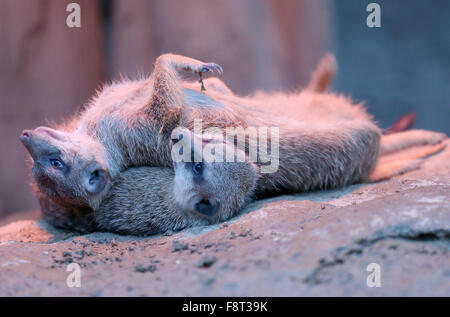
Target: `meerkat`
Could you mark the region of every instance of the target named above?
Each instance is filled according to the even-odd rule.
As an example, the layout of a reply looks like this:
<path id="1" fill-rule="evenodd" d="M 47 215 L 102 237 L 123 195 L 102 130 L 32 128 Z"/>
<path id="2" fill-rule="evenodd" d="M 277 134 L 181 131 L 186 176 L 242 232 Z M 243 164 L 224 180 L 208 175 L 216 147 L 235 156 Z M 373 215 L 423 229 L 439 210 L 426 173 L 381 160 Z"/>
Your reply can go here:
<path id="1" fill-rule="evenodd" d="M 202 119 L 203 128 L 216 127 L 223 129 L 230 127 L 279 127 L 279 167 L 275 172 L 262 174 L 257 183 L 255 192 L 258 197 L 285 192 L 295 192 L 338 187 L 366 180 L 376 165 L 380 151 L 380 131 L 362 105 L 353 103 L 350 98 L 324 91 L 323 81 L 316 80 L 315 89 L 306 89 L 290 94 L 275 93 L 269 94 L 260 92 L 246 97 L 237 96 L 222 82 L 215 77 L 201 82 L 206 91 L 198 88 L 198 83 L 181 81 L 178 71 L 185 70 L 201 74 L 214 71 L 219 73 L 223 70 L 216 63 L 205 63 L 179 55 L 165 54 L 156 59 L 154 72 L 150 77 L 135 81 L 126 80 L 105 87 L 71 123 L 72 129 L 61 128 L 57 130 L 45 127 L 23 131 L 21 139 L 33 158 L 33 175 L 40 194 L 63 206 L 97 209 L 108 193 L 115 178 L 126 168 L 140 166 L 171 166 L 170 151 L 170 133 L 176 126 L 185 126 L 192 131 L 195 119 Z M 429 132 L 425 139 L 435 141 L 444 139 L 444 135 Z M 403 142 L 402 138 L 388 143 L 392 145 Z M 264 164 L 258 160 L 256 164 L 259 168 Z"/>
<path id="2" fill-rule="evenodd" d="M 198 73 L 210 71 L 220 72 L 221 68 L 216 64 L 202 62 L 182 56 L 166 54 L 156 60 L 154 72 L 149 78 L 136 81 L 125 81 L 105 87 L 78 117 L 76 129 L 72 131 L 56 130 L 45 127 L 39 127 L 33 131 L 25 130 L 20 138 L 27 148 L 31 139 L 38 139 L 54 147 L 52 155 L 36 161 L 46 160 L 45 164 L 52 164 L 59 173 L 48 173 L 41 162 L 34 164 L 33 175 L 40 190 L 56 200 L 71 203 L 76 199 L 95 210 L 109 190 L 112 180 L 123 170 L 131 166 L 171 166 L 169 142 L 171 130 L 180 125 L 193 130 L 195 119 L 202 119 L 203 128 L 212 127 L 224 128 L 231 127 L 280 127 L 280 145 L 279 166 L 277 172 L 263 174 L 258 184 L 258 191 L 265 193 L 283 190 L 294 191 L 341 186 L 364 178 L 375 164 L 379 145 L 380 131 L 361 106 L 353 105 L 349 99 L 331 94 L 317 94 L 311 91 L 289 95 L 278 94 L 248 97 L 240 97 L 232 94 L 225 84 L 214 78 L 212 88 L 205 79 L 206 92 L 199 90 L 197 83 L 181 81 L 177 71 L 188 70 Z M 332 111 L 330 104 L 337 108 Z M 313 121 L 320 117 L 320 122 Z"/>
<path id="3" fill-rule="evenodd" d="M 44 219 L 57 227 L 84 233 L 99 231 L 115 232 L 121 234 L 145 236 L 170 231 L 178 231 L 189 227 L 212 224 L 227 220 L 234 216 L 248 203 L 254 199 L 253 194 L 259 175 L 257 166 L 250 162 L 194 162 L 177 161 L 173 165 L 173 169 L 165 167 L 140 167 L 130 168 L 120 173 L 115 179 L 109 192 L 97 210 L 56 205 L 53 201 L 45 197 L 41 201 Z M 380 162 L 370 176 L 371 180 L 382 180 L 388 175 L 392 176 L 392 168 L 397 169 L 399 173 L 416 168 L 421 159 L 442 149 L 443 145 L 439 145 L 439 149 L 433 148 L 425 148 L 411 156 L 404 158 L 394 159 L 388 156 L 382 156 Z M 172 141 L 178 140 L 182 134 L 183 139 L 199 138 L 186 129 L 176 129 L 172 134 Z M 232 151 L 236 157 L 240 154 L 231 146 L 222 142 L 225 151 Z M 200 144 L 216 142 L 218 140 L 203 138 Z M 192 151 L 199 151 L 194 145 Z"/>
<path id="4" fill-rule="evenodd" d="M 250 162 L 209 162 L 205 160 L 201 162 L 174 162 L 173 169 L 165 167 L 138 167 L 125 170 L 117 176 L 110 191 L 97 210 L 93 211 L 93 220 L 98 230 L 136 235 L 147 235 L 169 231 L 177 231 L 188 227 L 211 224 L 227 220 L 236 214 L 244 205 L 250 201 L 259 175 L 257 166 Z M 192 139 L 198 137 L 186 129 L 178 129 L 173 133 L 178 136 L 183 135 L 183 139 Z M 234 147 L 220 141 L 220 146 L 224 146 L 224 152 L 229 151 L 235 152 Z M 200 149 L 192 146 L 192 155 Z M 213 138 L 206 143 L 216 142 Z"/>
<path id="5" fill-rule="evenodd" d="M 104 175 L 93 175 L 89 172 L 96 169 L 101 170 L 104 165 L 104 157 L 101 161 L 95 158 L 101 157 L 101 150 L 98 155 L 92 146 L 86 148 L 94 153 L 83 153 L 72 151 L 67 144 L 72 145 L 65 132 L 72 132 L 77 129 L 79 118 L 76 116 L 60 125 L 58 130 L 39 128 L 34 131 L 24 131 L 20 138 L 30 152 L 33 159 L 34 180 L 33 185 L 34 191 L 39 201 L 44 219 L 57 227 L 84 233 L 93 231 L 98 228 L 94 220 L 92 207 L 101 203 L 92 204 L 86 199 L 75 199 L 84 188 L 75 180 L 92 176 L 87 183 L 87 187 Z M 119 198 L 113 199 L 118 192 L 122 194 L 116 196 L 124 198 L 123 192 L 114 187 L 123 189 L 128 184 L 134 184 L 132 193 L 144 192 L 153 186 L 140 186 L 141 182 L 136 184 L 135 179 L 143 179 L 147 177 L 166 180 L 171 178 L 171 169 L 143 167 L 139 169 L 131 168 L 120 174 L 118 179 L 112 186 L 114 195 L 108 193 L 107 203 L 97 207 L 99 219 L 110 219 L 106 216 L 114 214 L 117 218 L 117 212 L 105 213 L 105 206 L 111 207 L 111 201 L 117 202 L 114 206 L 126 206 L 126 201 L 118 205 Z M 333 58 L 328 57 L 321 61 L 312 76 L 313 79 L 307 88 L 313 91 L 324 90 L 323 84 L 316 88 L 316 83 L 325 82 L 321 78 L 326 77 L 331 82 L 330 75 L 335 62 Z M 224 94 L 232 95 L 231 90 L 220 81 L 211 78 L 206 80 L 209 89 L 216 90 Z M 151 195 L 150 191 L 147 195 L 127 196 L 130 201 L 138 201 L 146 203 L 139 198 Z M 101 229 L 108 228 L 106 221 L 99 221 Z M 59 163 L 60 155 L 64 155 L 64 169 Z M 76 171 L 68 169 L 72 166 L 77 167 Z M 156 203 L 154 209 L 161 210 Z M 221 219 L 228 218 L 221 213 Z M 58 172 L 58 168 L 62 168 L 62 173 Z M 164 207 L 171 203 L 163 203 Z M 134 225 L 130 225 L 129 232 Z M 105 186 L 106 182 L 98 187 Z M 231 195 L 228 199 L 234 199 Z M 161 223 L 169 223 L 167 220 Z M 86 192 L 85 197 L 90 195 Z M 220 174 L 217 179 L 221 179 Z M 148 183 L 151 179 L 143 183 Z M 236 188 L 230 184 L 231 188 Z"/>
<path id="6" fill-rule="evenodd" d="M 133 235 L 148 235 L 170 231 L 177 231 L 188 227 L 211 224 L 226 220 L 235 215 L 246 203 L 250 201 L 259 175 L 257 166 L 251 162 L 211 162 L 204 160 L 200 162 L 175 161 L 172 168 L 164 167 L 134 167 L 121 172 L 114 180 L 111 188 L 97 209 L 79 208 L 67 204 L 61 205 L 43 196 L 41 201 L 44 219 L 59 228 L 85 233 L 96 231 L 105 231 Z M 201 137 L 200 148 L 194 146 L 190 148 L 192 158 L 195 152 L 202 151 L 204 144 L 217 143 L 224 148 L 223 153 L 230 151 L 237 155 L 240 150 L 235 151 L 234 147 L 213 138 Z M 181 137 L 190 142 L 198 137 L 186 129 L 177 128 L 173 133 L 172 142 L 178 141 Z"/>
<path id="7" fill-rule="evenodd" d="M 111 188 L 97 210 L 56 205 L 52 200 L 44 197 L 41 203 L 43 207 L 44 219 L 58 227 L 81 233 L 87 233 L 95 231 L 105 231 L 123 234 L 145 236 L 170 231 L 175 232 L 189 227 L 212 224 L 227 220 L 234 216 L 248 203 L 254 199 L 253 194 L 259 175 L 257 166 L 250 162 L 196 162 L 192 159 L 190 162 L 176 161 L 173 165 L 173 169 L 165 167 L 140 167 L 130 168 L 120 173 L 114 180 Z M 414 153 L 414 157 L 408 155 L 406 160 L 401 157 L 397 159 L 387 156 L 382 156 L 374 171 L 370 175 L 371 180 L 382 180 L 388 175 L 392 176 L 392 169 L 396 169 L 401 173 L 418 167 L 421 159 L 442 149 L 443 145 L 439 145 L 440 149 L 426 148 Z M 172 143 L 181 138 L 191 140 L 199 137 L 185 129 L 175 129 L 172 133 Z M 236 157 L 240 154 L 231 146 L 225 143 L 219 143 L 226 149 L 222 152 L 231 151 Z M 205 143 L 218 142 L 214 139 L 207 139 L 202 135 L 201 150 Z M 196 156 L 192 153 L 199 150 L 193 145 L 191 157 Z"/>

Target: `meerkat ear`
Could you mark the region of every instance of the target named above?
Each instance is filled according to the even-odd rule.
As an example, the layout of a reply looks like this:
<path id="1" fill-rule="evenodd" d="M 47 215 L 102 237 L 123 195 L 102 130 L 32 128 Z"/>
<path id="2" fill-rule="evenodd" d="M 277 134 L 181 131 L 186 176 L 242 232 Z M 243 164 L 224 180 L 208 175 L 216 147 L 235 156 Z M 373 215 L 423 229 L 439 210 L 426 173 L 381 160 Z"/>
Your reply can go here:
<path id="1" fill-rule="evenodd" d="M 85 174 L 84 179 L 84 185 L 87 191 L 92 194 L 96 194 L 102 192 L 104 188 L 105 188 L 108 181 L 108 179 L 106 171 L 100 168 L 96 168 Z"/>

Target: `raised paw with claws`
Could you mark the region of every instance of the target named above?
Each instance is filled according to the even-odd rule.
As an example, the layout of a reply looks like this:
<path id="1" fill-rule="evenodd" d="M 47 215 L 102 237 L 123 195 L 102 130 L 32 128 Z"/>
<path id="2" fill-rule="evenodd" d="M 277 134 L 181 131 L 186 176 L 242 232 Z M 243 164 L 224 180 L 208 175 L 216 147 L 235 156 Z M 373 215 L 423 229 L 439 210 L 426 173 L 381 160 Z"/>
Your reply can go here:
<path id="1" fill-rule="evenodd" d="M 223 70 L 221 66 L 215 63 L 206 63 L 202 65 L 201 71 L 197 71 L 197 72 L 200 78 L 199 81 L 200 84 L 201 82 L 201 90 L 203 91 L 207 90 L 206 89 L 203 82 L 203 73 L 210 72 L 214 73 L 215 72 L 219 75 L 223 74 Z"/>

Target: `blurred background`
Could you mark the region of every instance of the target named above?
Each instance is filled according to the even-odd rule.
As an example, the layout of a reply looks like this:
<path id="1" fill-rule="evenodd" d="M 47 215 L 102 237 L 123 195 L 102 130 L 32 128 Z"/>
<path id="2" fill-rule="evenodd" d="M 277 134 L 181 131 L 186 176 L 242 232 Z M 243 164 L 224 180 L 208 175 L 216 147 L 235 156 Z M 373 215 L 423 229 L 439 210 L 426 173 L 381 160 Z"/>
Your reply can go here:
<path id="1" fill-rule="evenodd" d="M 21 130 L 60 121 L 65 117 L 73 114 L 104 82 L 118 77 L 122 74 L 132 77 L 150 73 L 155 58 L 163 52 L 171 52 L 185 55 L 205 61 L 217 62 L 225 69 L 223 80 L 238 94 L 247 94 L 257 89 L 270 90 L 292 90 L 307 83 L 310 73 L 324 52 L 330 51 L 336 54 L 339 65 L 338 75 L 333 84 L 333 89 L 351 96 L 357 101 L 365 101 L 370 111 L 382 127 L 387 127 L 403 114 L 416 110 L 418 117 L 415 127 L 450 133 L 450 0 L 400 0 L 394 1 L 334 0 L 191 0 L 187 1 L 167 0 L 118 0 L 112 1 L 90 0 L 0 0 L 0 131 L 2 138 L 0 165 L 0 222 L 25 217 L 26 213 L 39 207 L 30 190 L 30 170 L 25 149 L 18 139 Z M 81 5 L 81 28 L 68 28 L 66 7 L 71 1 Z M 381 28 L 368 28 L 366 7 L 371 1 L 381 5 Z"/>

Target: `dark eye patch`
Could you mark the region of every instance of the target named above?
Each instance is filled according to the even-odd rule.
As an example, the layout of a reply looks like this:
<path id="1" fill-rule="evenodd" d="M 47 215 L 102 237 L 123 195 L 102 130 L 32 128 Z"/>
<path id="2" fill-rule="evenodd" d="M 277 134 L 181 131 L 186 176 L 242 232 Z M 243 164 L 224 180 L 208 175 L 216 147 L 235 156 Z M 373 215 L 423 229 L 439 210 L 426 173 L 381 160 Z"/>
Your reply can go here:
<path id="1" fill-rule="evenodd" d="M 64 168 L 64 164 L 61 160 L 57 159 L 50 159 L 50 163 L 52 167 L 56 169 L 60 169 L 60 170 Z"/>
<path id="2" fill-rule="evenodd" d="M 194 162 L 192 165 L 192 170 L 195 176 L 201 176 L 203 172 L 203 163 L 201 162 Z"/>
<path id="3" fill-rule="evenodd" d="M 193 175 L 193 181 L 197 183 L 201 183 L 203 180 L 203 175 L 204 165 L 202 162 L 202 167 L 200 171 L 198 169 L 198 165 L 196 168 L 195 165 L 199 162 L 190 162 L 188 163 L 184 163 L 184 167 L 187 171 Z"/>
<path id="4" fill-rule="evenodd" d="M 70 170 L 70 166 L 65 163 L 61 158 L 57 157 L 50 157 L 49 160 L 48 158 L 49 166 L 55 170 L 61 171 L 65 174 L 67 174 Z"/>

